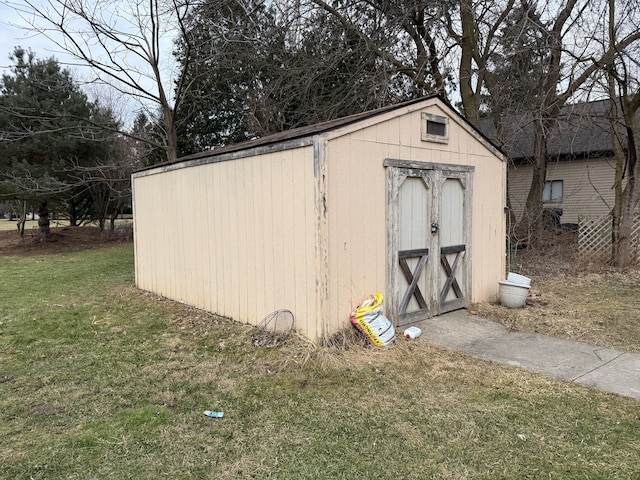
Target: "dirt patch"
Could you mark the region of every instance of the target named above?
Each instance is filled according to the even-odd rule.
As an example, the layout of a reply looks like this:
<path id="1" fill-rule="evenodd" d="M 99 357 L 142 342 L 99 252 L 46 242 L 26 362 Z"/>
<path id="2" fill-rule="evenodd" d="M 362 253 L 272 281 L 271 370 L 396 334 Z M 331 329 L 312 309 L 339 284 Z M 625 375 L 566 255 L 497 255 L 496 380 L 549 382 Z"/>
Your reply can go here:
<path id="1" fill-rule="evenodd" d="M 114 245 L 115 243 L 130 242 L 132 238 L 132 226 L 123 226 L 116 228 L 113 232 L 107 231 L 102 232 L 96 227 L 82 226 L 84 227 L 56 227 L 51 229 L 51 240 L 42 240 L 34 236 L 20 237 L 16 230 L 0 231 L 0 256 L 25 256 L 42 255 L 72 252 L 90 249 L 101 248 Z"/>

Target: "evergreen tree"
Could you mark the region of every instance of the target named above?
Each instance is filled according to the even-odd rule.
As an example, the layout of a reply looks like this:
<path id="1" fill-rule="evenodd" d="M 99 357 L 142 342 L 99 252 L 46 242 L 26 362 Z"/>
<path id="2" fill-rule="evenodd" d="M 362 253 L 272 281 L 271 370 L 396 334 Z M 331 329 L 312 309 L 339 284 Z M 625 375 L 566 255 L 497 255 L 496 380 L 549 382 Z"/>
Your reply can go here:
<path id="1" fill-rule="evenodd" d="M 16 47 L 11 57 L 14 63 L 9 74 L 3 75 L 0 85 L 0 130 L 2 137 L 0 144 L 0 197 L 20 202 L 24 209 L 42 209 L 45 204 L 48 210 L 55 210 L 69 217 L 71 225 L 77 225 L 91 218 L 93 214 L 91 196 L 87 185 L 77 173 L 78 169 L 107 161 L 111 145 L 108 127 L 114 125 L 113 115 L 90 101 L 73 81 L 69 72 L 61 68 L 55 59 L 38 60 L 33 52 Z"/>

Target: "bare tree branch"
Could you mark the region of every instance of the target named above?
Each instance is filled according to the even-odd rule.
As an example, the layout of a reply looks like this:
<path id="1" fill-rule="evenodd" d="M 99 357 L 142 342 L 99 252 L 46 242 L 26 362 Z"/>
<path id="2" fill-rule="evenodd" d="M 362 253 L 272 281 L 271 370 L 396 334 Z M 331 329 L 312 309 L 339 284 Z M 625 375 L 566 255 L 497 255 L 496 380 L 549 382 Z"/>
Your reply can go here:
<path id="1" fill-rule="evenodd" d="M 162 63 L 172 60 L 171 51 L 163 51 L 162 44 L 167 35 L 185 39 L 185 20 L 194 4 L 188 0 L 172 0 L 165 3 L 161 0 L 133 0 L 127 3 L 114 3 L 109 0 L 48 0 L 44 3 L 33 0 L 24 0 L 20 2 L 10 0 L 6 2 L 20 12 L 34 32 L 45 36 L 61 50 L 72 56 L 91 69 L 95 76 L 92 81 L 110 86 L 125 95 L 137 99 L 144 110 L 153 105 L 162 114 L 164 139 L 154 145 L 165 150 L 168 160 L 177 158 L 176 111 L 188 85 L 180 83 L 171 95 L 172 81 Z M 178 78 L 183 77 L 182 72 L 178 72 Z M 137 140 L 149 142 L 149 138 Z"/>

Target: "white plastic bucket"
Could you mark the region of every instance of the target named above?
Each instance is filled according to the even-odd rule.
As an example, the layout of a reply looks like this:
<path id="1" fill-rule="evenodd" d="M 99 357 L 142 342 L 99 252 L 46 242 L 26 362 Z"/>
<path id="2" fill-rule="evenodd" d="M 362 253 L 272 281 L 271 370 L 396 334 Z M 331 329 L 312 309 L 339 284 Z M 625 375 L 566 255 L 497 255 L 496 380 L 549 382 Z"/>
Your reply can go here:
<path id="1" fill-rule="evenodd" d="M 504 281 L 499 281 L 499 297 L 502 305 L 509 308 L 520 308 L 524 305 L 529 294 L 530 286 Z"/>
<path id="2" fill-rule="evenodd" d="M 511 272 L 509 272 L 507 278 L 507 282 L 518 284 L 530 286 L 532 280 L 528 277 Z"/>

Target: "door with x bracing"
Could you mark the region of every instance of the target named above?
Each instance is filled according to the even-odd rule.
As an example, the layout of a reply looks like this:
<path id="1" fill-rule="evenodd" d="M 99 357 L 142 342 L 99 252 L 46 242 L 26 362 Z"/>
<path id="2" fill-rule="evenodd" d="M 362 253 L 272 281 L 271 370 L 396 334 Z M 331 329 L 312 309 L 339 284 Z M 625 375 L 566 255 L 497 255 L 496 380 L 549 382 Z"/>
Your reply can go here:
<path id="1" fill-rule="evenodd" d="M 471 180 L 473 171 L 471 167 L 407 162 L 412 168 L 391 167 L 389 171 L 389 244 L 391 255 L 389 272 L 391 283 L 391 314 L 397 326 L 401 326 L 466 306 L 470 291 L 470 259 Z"/>

